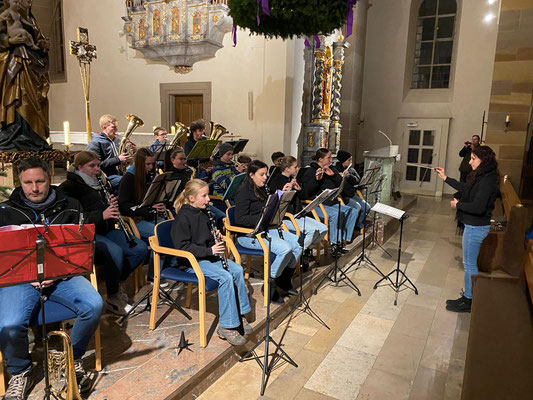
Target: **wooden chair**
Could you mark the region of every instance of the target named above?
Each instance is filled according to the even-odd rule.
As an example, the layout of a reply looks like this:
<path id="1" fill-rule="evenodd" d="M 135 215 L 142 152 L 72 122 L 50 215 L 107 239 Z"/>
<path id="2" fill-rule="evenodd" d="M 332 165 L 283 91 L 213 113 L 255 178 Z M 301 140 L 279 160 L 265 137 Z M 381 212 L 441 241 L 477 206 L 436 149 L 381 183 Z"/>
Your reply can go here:
<path id="1" fill-rule="evenodd" d="M 142 263 L 136 268 L 132 274 L 134 281 L 134 293 L 136 294 L 140 288 L 147 284 L 147 278 L 144 272 L 142 267 L 143 263 Z M 141 239 L 140 234 L 133 218 L 128 216 L 121 216 L 127 226 L 129 227 L 130 231 L 137 239 Z"/>
<path id="2" fill-rule="evenodd" d="M 154 236 L 149 238 L 150 243 L 154 256 L 154 280 L 149 328 L 154 331 L 155 327 L 160 278 L 188 283 L 188 287 L 186 301 L 186 307 L 190 308 L 193 284 L 198 284 L 199 315 L 200 323 L 200 347 L 206 347 L 207 343 L 207 333 L 205 324 L 206 304 L 206 291 L 214 290 L 218 288 L 218 282 L 205 277 L 196 259 L 192 253 L 186 251 L 175 249 L 171 236 L 171 228 L 173 221 L 164 221 L 157 224 L 155 229 Z M 160 259 L 161 255 L 169 255 L 184 258 L 188 260 L 194 271 L 194 273 L 187 272 L 175 267 L 170 267 L 160 270 Z M 225 239 L 230 251 L 236 258 L 240 260 L 236 249 L 232 242 Z"/>
<path id="3" fill-rule="evenodd" d="M 51 323 L 60 322 L 71 319 L 76 319 L 77 315 L 70 309 L 61 304 L 48 299 L 45 303 L 45 310 L 46 324 Z M 95 350 L 95 371 L 102 371 L 101 344 L 100 326 L 99 325 L 94 334 Z M 4 394 L 6 390 L 6 374 L 4 370 L 4 364 L 2 355 L 0 352 L 0 396 Z M 39 305 L 33 313 L 29 323 L 30 327 L 40 326 L 42 323 L 41 309 Z M 89 277 L 92 285 L 98 291 L 96 273 L 93 265 L 93 270 Z"/>

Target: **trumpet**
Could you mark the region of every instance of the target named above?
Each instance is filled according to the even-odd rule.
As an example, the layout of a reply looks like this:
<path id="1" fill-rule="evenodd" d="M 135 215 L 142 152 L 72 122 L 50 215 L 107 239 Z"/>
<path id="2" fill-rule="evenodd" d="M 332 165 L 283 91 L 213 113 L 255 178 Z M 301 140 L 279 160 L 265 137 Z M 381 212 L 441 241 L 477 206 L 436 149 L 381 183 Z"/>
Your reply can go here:
<path id="1" fill-rule="evenodd" d="M 122 218 L 119 213 L 118 218 L 118 223 L 120 228 L 123 232 L 126 238 L 126 240 L 130 248 L 134 248 L 137 244 L 134 237 L 130 232 L 126 224 Z M 97 180 L 99 184 L 102 189 L 108 203 L 110 205 L 112 204 L 112 200 L 110 192 L 107 189 L 104 183 L 101 178 L 101 176 L 97 176 Z"/>
<path id="2" fill-rule="evenodd" d="M 144 122 L 138 117 L 132 114 L 127 114 L 126 118 L 129 122 L 125 132 L 120 142 L 118 153 L 121 154 L 128 152 L 131 155 L 133 155 L 133 151 L 131 147 L 133 143 L 130 139 L 130 137 L 134 130 L 140 126 L 144 126 Z M 124 174 L 126 170 L 126 165 L 122 164 L 121 163 L 120 168 L 122 173 Z"/>

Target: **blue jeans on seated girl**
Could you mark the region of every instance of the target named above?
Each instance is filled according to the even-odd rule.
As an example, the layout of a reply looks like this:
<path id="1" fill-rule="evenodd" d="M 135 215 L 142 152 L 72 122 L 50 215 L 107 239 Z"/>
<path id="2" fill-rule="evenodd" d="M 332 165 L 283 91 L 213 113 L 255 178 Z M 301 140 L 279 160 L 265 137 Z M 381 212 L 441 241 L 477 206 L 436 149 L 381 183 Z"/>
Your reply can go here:
<path id="1" fill-rule="evenodd" d="M 462 242 L 463 252 L 463 261 L 465 272 L 464 280 L 465 284 L 464 297 L 472 300 L 472 283 L 471 276 L 478 273 L 477 259 L 480 251 L 481 244 L 490 231 L 490 225 L 481 226 L 465 225 Z"/>
<path id="2" fill-rule="evenodd" d="M 339 244 L 343 240 L 350 241 L 352 237 L 357 218 L 357 214 L 354 209 L 345 205 L 340 206 L 341 213 L 340 224 L 340 231 L 341 237 L 337 238 L 337 229 L 339 204 L 331 206 L 323 205 L 328 215 L 329 233 L 329 241 L 334 244 Z M 324 216 L 320 207 L 316 207 L 316 211 L 319 217 L 323 220 Z"/>
<path id="3" fill-rule="evenodd" d="M 205 277 L 209 277 L 219 283 L 218 292 L 218 298 L 220 327 L 229 329 L 238 327 L 241 323 L 240 316 L 249 313 L 251 309 L 243 275 L 243 268 L 232 260 L 227 259 L 229 271 L 224 270 L 220 261 L 214 263 L 207 260 L 199 260 L 198 263 Z M 194 273 L 192 267 L 186 272 Z M 235 294 L 234 284 L 237 290 Z M 237 299 L 239 307 L 237 309 Z"/>
<path id="4" fill-rule="evenodd" d="M 297 261 L 300 257 L 302 250 L 298 243 L 298 236 L 292 233 L 283 230 L 283 239 L 281 239 L 277 229 L 271 229 L 267 232 L 271 240 L 271 253 L 270 257 L 271 269 L 271 277 L 274 278 L 278 277 L 286 267 L 291 268 L 295 268 Z M 237 242 L 242 246 L 249 249 L 262 250 L 260 243 L 257 239 L 244 236 L 237 237 Z M 268 248 L 269 243 L 265 238 L 265 242 Z"/>
<path id="5" fill-rule="evenodd" d="M 96 262 L 104 264 L 104 276 L 108 295 L 113 295 L 119 293 L 119 283 L 125 281 L 129 276 L 141 263 L 145 258 L 148 252 L 147 245 L 140 239 L 134 238 L 136 244 L 134 247 L 130 247 L 126 240 L 124 233 L 120 230 L 114 229 L 109 232 L 105 235 L 96 234 L 95 239 L 96 245 L 95 250 Z"/>
<path id="6" fill-rule="evenodd" d="M 322 240 L 323 240 L 327 233 L 328 229 L 326 225 L 310 217 L 303 217 L 296 220 L 296 221 L 302 235 L 305 227 L 304 249 L 307 249 L 315 245 Z M 284 220 L 287 227 L 294 234 L 296 231 L 291 220 Z"/>
<path id="7" fill-rule="evenodd" d="M 7 369 L 11 375 L 16 375 L 26 371 L 31 365 L 31 358 L 29 353 L 28 328 L 29 322 L 39 302 L 40 294 L 30 283 L 0 288 L 0 350 L 7 364 Z M 75 322 L 70 336 L 73 347 L 73 354 L 75 359 L 80 358 L 84 355 L 88 344 L 99 323 L 103 302 L 100 295 L 86 278 L 82 276 L 75 276 L 65 280 L 59 280 L 44 290 L 50 300 L 61 304 L 70 309 L 78 316 Z"/>
<path id="8" fill-rule="evenodd" d="M 358 215 L 356 223 L 356 227 L 359 229 L 363 228 L 365 219 L 370 211 L 371 207 L 368 203 L 356 195 L 352 199 L 351 197 L 345 205 L 355 209 L 358 213 Z"/>

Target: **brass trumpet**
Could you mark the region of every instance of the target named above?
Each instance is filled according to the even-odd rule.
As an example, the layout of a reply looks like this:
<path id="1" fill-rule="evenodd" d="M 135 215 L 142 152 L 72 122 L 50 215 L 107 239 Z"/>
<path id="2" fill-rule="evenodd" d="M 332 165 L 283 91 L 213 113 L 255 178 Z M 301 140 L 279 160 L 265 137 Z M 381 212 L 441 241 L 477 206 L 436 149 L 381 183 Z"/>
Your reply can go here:
<path id="1" fill-rule="evenodd" d="M 121 154 L 126 153 L 126 152 L 132 156 L 134 152 L 131 145 L 133 142 L 129 139 L 135 129 L 136 130 L 139 126 L 143 126 L 144 122 L 138 117 L 132 114 L 127 114 L 125 118 L 129 121 L 128 125 L 120 142 L 118 153 Z M 127 166 L 121 162 L 120 168 L 123 174 L 126 172 Z"/>
<path id="2" fill-rule="evenodd" d="M 58 336 L 62 339 L 63 345 L 63 351 L 53 350 L 49 350 L 47 345 L 45 350 L 48 364 L 48 370 L 49 380 L 51 387 L 51 391 L 58 397 L 68 400 L 83 400 L 79 392 L 74 365 L 74 360 L 72 344 L 69 336 L 66 332 L 60 331 L 53 331 L 48 334 L 48 342 L 52 336 Z"/>

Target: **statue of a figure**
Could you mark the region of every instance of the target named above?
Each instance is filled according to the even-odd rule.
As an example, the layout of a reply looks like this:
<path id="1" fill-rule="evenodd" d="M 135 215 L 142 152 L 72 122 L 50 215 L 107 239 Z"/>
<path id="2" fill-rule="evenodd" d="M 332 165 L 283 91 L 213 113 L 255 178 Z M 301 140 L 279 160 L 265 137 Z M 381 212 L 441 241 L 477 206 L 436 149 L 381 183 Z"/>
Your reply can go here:
<path id="1" fill-rule="evenodd" d="M 49 136 L 48 104 L 49 76 L 48 78 L 49 60 L 48 56 L 49 42 L 43 35 L 31 10 L 32 0 L 7 0 L 5 6 L 0 9 L 0 83 L 1 87 L 0 96 L 0 150 L 7 151 L 38 151 L 51 149 L 46 140 Z"/>

